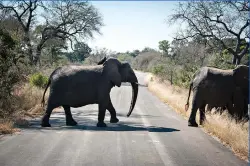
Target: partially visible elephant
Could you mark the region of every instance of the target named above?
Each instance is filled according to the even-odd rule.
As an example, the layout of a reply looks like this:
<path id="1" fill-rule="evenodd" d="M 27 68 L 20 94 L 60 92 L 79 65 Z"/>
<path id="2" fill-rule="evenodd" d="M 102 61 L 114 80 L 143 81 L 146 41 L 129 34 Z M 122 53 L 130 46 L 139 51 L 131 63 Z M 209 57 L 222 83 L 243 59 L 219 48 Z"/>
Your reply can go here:
<path id="1" fill-rule="evenodd" d="M 247 113 L 247 109 L 245 109 L 245 100 L 243 92 L 241 88 L 239 87 L 235 87 L 235 90 L 233 91 L 232 100 L 233 107 L 231 112 L 230 110 L 231 116 L 235 117 L 236 120 L 240 120 L 240 119 L 244 118 Z M 225 106 L 220 106 L 208 104 L 207 107 L 206 112 L 212 113 L 211 112 L 213 108 L 215 108 L 215 112 L 221 114 L 227 109 L 229 109 Z M 206 119 L 203 117 L 201 117 L 201 119 Z M 202 115 L 204 115 L 203 113 Z"/>
<path id="2" fill-rule="evenodd" d="M 187 112 L 189 105 L 189 101 L 191 90 L 193 91 L 193 96 L 191 113 L 188 122 L 188 126 L 199 127 L 195 119 L 198 108 L 200 111 L 200 120 L 201 118 L 200 124 L 202 124 L 204 120 L 205 116 L 205 106 L 208 104 L 212 106 L 222 107 L 225 106 L 228 108 L 230 114 L 233 114 L 233 103 L 232 98 L 236 85 L 243 89 L 248 89 L 248 66 L 242 65 L 238 65 L 235 69 L 231 70 L 224 70 L 212 67 L 203 67 L 195 73 L 193 81 L 190 84 L 189 93 L 186 106 L 184 107 Z"/>
<path id="3" fill-rule="evenodd" d="M 211 112 L 214 107 L 216 111 L 214 112 L 222 114 L 223 111 L 226 110 L 226 106 L 223 107 L 213 106 L 209 104 L 207 106 L 206 112 L 212 113 Z"/>
<path id="4" fill-rule="evenodd" d="M 246 115 L 247 111 L 245 108 L 244 93 L 240 87 L 236 87 L 236 88 L 233 95 L 233 113 L 232 117 L 233 115 L 237 121 L 242 119 Z"/>
<path id="5" fill-rule="evenodd" d="M 66 119 L 66 125 L 70 125 L 73 126 L 78 124 L 73 118 L 71 112 L 70 107 L 79 107 L 84 106 L 90 104 L 98 104 L 98 120 L 97 127 L 106 127 L 104 121 L 106 109 L 110 112 L 111 116 L 110 122 L 115 123 L 119 121 L 116 116 L 116 111 L 112 104 L 110 97 L 110 92 L 112 87 L 116 86 L 120 87 L 122 82 L 130 82 L 133 90 L 131 104 L 130 109 L 127 115 L 129 117 L 133 110 L 136 103 L 138 92 L 138 81 L 136 76 L 133 70 L 128 63 L 120 63 L 117 59 L 113 58 L 105 58 L 98 63 L 103 65 L 87 66 L 80 66 L 70 65 L 58 68 L 50 75 L 48 83 L 43 95 L 42 105 L 44 102 L 44 96 L 48 87 L 50 86 L 50 92 L 47 105 L 46 112 L 42 119 L 41 126 L 44 127 L 50 127 L 49 119 L 52 111 L 55 107 L 61 106 L 64 108 Z"/>

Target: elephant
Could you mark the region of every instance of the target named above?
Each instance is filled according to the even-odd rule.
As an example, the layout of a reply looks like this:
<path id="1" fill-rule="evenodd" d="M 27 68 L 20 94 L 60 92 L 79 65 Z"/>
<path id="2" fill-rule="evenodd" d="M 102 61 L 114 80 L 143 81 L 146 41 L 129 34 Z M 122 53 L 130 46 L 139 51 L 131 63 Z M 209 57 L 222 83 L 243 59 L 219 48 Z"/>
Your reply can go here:
<path id="1" fill-rule="evenodd" d="M 198 108 L 200 111 L 200 124 L 202 125 L 204 121 L 205 115 L 205 106 L 208 104 L 212 106 L 221 107 L 226 106 L 228 109 L 230 114 L 233 115 L 233 96 L 235 89 L 237 86 L 243 89 L 248 89 L 248 82 L 249 84 L 248 75 L 248 71 L 249 67 L 244 65 L 238 65 L 235 69 L 229 70 L 223 70 L 218 68 L 212 67 L 203 67 L 197 71 L 194 75 L 193 79 L 190 84 L 188 97 L 187 102 L 185 106 L 185 110 L 187 111 L 189 106 L 189 101 L 191 90 L 193 91 L 193 95 L 191 113 L 188 122 L 188 126 L 195 127 L 199 127 L 195 119 Z"/>
<path id="2" fill-rule="evenodd" d="M 49 78 L 49 80 L 44 92 L 42 101 L 42 105 L 44 105 L 44 97 L 47 89 L 50 85 L 50 91 L 48 99 L 46 111 L 44 116 L 42 117 L 41 124 L 42 127 L 51 127 L 49 120 L 51 113 L 54 108 L 61 106 L 64 108 L 66 119 L 66 125 L 71 126 L 77 125 L 77 122 L 73 118 L 71 112 L 70 107 L 75 107 L 73 108 L 84 106 L 90 104 L 98 104 L 98 120 L 97 127 L 104 127 L 108 126 L 104 122 L 106 109 L 111 113 L 110 123 L 116 123 L 120 120 L 116 116 L 116 111 L 111 102 L 110 93 L 111 89 L 115 86 L 120 87 L 122 82 L 127 82 L 131 83 L 133 93 L 130 108 L 127 117 L 129 117 L 133 110 L 136 103 L 138 92 L 138 80 L 134 72 L 129 63 L 120 63 L 117 59 L 112 57 L 108 58 L 105 57 L 96 65 L 91 66 L 69 65 L 57 68 L 52 73 Z"/>
<path id="3" fill-rule="evenodd" d="M 245 114 L 246 116 L 248 110 L 246 109 L 245 104 L 246 104 L 244 98 L 244 94 L 241 88 L 240 87 L 236 87 L 236 90 L 234 91 L 233 98 L 233 116 L 237 117 L 236 118 L 236 121 L 241 120 L 243 118 L 245 118 Z"/>
<path id="4" fill-rule="evenodd" d="M 226 106 L 221 107 L 209 105 L 208 103 L 207 107 L 206 112 L 210 112 L 211 114 L 212 109 L 215 108 L 215 112 L 221 114 L 222 114 L 223 111 L 227 109 Z"/>
<path id="5" fill-rule="evenodd" d="M 245 100 L 244 95 L 241 88 L 239 87 L 235 87 L 235 91 L 234 89 L 232 99 L 233 108 L 232 106 L 231 116 L 235 117 L 237 121 L 240 120 L 245 117 L 247 113 L 247 109 L 245 107 Z M 213 105 L 208 104 L 206 112 L 211 113 L 212 109 L 215 108 L 217 114 L 218 112 L 221 115 L 224 110 L 229 109 L 225 106 L 221 107 Z M 201 119 L 206 119 L 203 117 L 201 117 Z"/>

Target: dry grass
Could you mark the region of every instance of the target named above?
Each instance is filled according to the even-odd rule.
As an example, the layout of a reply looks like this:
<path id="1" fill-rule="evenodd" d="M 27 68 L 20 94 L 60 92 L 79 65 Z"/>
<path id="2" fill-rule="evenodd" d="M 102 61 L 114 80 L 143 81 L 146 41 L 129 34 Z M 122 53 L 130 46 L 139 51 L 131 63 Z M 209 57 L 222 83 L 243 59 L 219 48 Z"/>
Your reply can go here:
<path id="1" fill-rule="evenodd" d="M 30 113 L 41 113 L 43 109 L 40 105 L 41 105 L 42 96 L 44 91 L 44 89 L 42 89 L 32 86 L 28 84 L 26 84 L 20 88 L 16 94 L 18 97 L 18 101 L 17 105 L 19 105 L 20 110 L 22 110 L 26 111 Z M 48 93 L 47 92 L 45 97 L 47 98 Z"/>
<path id="2" fill-rule="evenodd" d="M 7 120 L 3 121 L 3 119 L 0 123 L 0 135 L 3 134 L 11 134 L 15 132 L 20 131 L 18 129 L 14 128 L 14 123 L 12 121 L 8 120 L 7 122 Z"/>
<path id="3" fill-rule="evenodd" d="M 41 101 L 43 93 L 44 90 L 39 88 L 30 86 L 31 85 L 27 84 L 24 85 L 16 88 L 14 92 L 15 99 L 14 97 L 13 102 L 13 109 L 15 109 L 14 115 L 13 113 L 11 117 L 9 117 L 4 119 L 0 119 L 0 134 L 10 134 L 15 132 L 19 130 L 14 127 L 28 127 L 29 125 L 28 118 L 33 118 L 41 115 L 44 113 L 44 109 L 41 106 Z M 47 92 L 45 98 L 47 98 L 48 94 Z"/>
<path id="4" fill-rule="evenodd" d="M 217 114 L 212 114 L 210 115 L 206 115 L 207 119 L 206 123 L 203 126 L 206 132 L 212 135 L 217 137 L 223 144 L 229 146 L 236 155 L 245 160 L 248 161 L 248 123 L 237 123 L 233 120 L 228 117 L 227 113 L 222 114 L 221 116 Z M 151 74 L 149 74 L 145 81 L 147 82 L 149 90 L 151 91 L 163 101 L 168 104 L 172 107 L 179 113 L 184 116 L 185 120 L 189 116 L 191 107 L 191 103 L 188 111 L 186 112 L 184 108 L 187 101 L 188 91 L 187 89 L 179 88 L 181 87 L 171 86 L 167 81 L 162 81 L 156 77 Z M 190 103 L 192 98 L 192 94 L 191 92 Z M 197 115 L 196 119 L 199 120 Z"/>

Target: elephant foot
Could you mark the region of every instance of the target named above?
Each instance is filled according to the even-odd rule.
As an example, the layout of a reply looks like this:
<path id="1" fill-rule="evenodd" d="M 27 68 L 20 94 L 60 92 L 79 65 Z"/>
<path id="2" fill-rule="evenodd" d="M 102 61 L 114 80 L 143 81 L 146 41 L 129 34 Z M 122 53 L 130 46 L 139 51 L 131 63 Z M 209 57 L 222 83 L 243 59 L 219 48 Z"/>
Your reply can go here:
<path id="1" fill-rule="evenodd" d="M 199 124 L 202 125 L 204 125 L 205 120 L 201 120 Z"/>
<path id="2" fill-rule="evenodd" d="M 50 123 L 49 122 L 49 115 L 47 114 L 45 114 L 41 120 L 41 127 L 51 127 Z"/>
<path id="3" fill-rule="evenodd" d="M 193 127 L 198 127 L 198 124 L 194 121 L 195 122 L 188 121 L 188 126 Z"/>
<path id="4" fill-rule="evenodd" d="M 76 126 L 77 124 L 77 122 L 76 121 L 72 119 L 73 120 L 70 120 L 66 121 L 66 125 L 69 126 Z"/>
<path id="5" fill-rule="evenodd" d="M 110 121 L 110 123 L 115 123 L 119 122 L 119 119 L 115 117 L 116 118 L 111 118 Z"/>
<path id="6" fill-rule="evenodd" d="M 48 123 L 42 122 L 41 125 L 41 127 L 51 127 L 51 125 L 47 122 Z"/>
<path id="7" fill-rule="evenodd" d="M 107 127 L 107 125 L 103 122 L 98 122 L 97 125 L 97 127 Z"/>

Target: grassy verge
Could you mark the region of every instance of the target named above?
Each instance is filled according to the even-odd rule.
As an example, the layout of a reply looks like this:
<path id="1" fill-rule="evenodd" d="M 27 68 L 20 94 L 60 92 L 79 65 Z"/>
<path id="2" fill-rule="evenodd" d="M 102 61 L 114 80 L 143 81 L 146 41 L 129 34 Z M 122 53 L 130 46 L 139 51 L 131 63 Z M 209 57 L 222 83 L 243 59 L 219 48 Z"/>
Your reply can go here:
<path id="1" fill-rule="evenodd" d="M 206 123 L 203 125 L 205 132 L 206 132 L 216 137 L 225 145 L 230 147 L 234 153 L 242 159 L 248 161 L 248 123 L 237 123 L 229 118 L 226 112 L 221 115 L 215 114 L 213 112 L 209 115 L 206 115 L 207 119 Z M 191 102 L 190 105 L 189 110 L 186 112 L 184 109 L 187 99 L 188 94 L 188 90 L 175 86 L 171 86 L 169 82 L 163 81 L 151 74 L 149 74 L 146 79 L 149 90 L 157 96 L 164 102 L 168 104 L 175 110 L 182 115 L 186 120 L 189 115 L 191 107 Z M 193 95 L 191 93 L 190 103 Z M 197 115 L 197 121 L 199 120 Z"/>
<path id="2" fill-rule="evenodd" d="M 43 93 L 44 90 L 30 85 L 31 84 L 25 84 L 15 89 L 14 93 L 15 99 L 13 99 L 13 108 L 16 108 L 15 113 L 14 113 L 10 116 L 0 119 L 0 134 L 11 134 L 17 131 L 21 130 L 17 128 L 20 127 L 28 127 L 29 123 L 27 119 L 36 117 L 41 115 L 44 113 L 43 109 L 40 104 Z M 46 97 L 47 99 L 47 94 Z"/>

